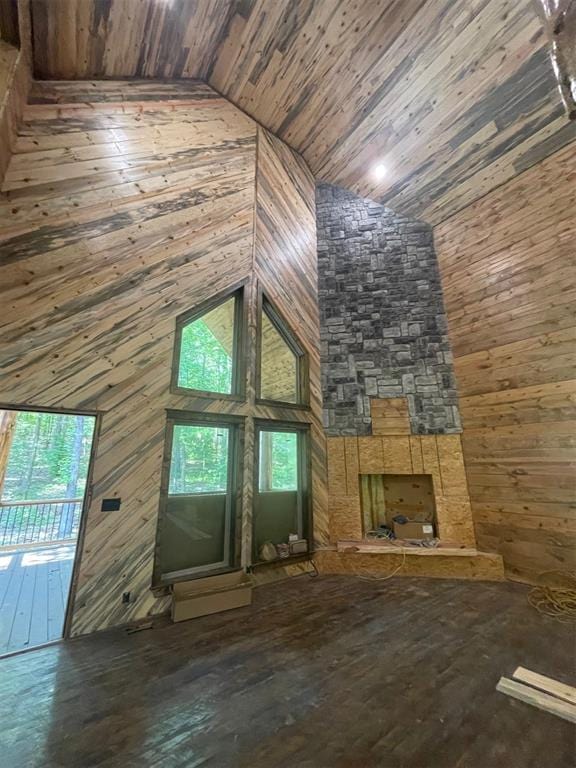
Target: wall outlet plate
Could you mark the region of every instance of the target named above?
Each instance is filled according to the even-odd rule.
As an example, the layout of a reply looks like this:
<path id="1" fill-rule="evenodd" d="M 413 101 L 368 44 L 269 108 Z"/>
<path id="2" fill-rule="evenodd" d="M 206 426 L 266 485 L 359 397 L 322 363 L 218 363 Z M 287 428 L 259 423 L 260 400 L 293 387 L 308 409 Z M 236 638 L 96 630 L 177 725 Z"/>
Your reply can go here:
<path id="1" fill-rule="evenodd" d="M 101 511 L 105 512 L 110 511 L 119 511 L 121 504 L 121 498 L 106 498 L 102 500 L 101 507 Z"/>

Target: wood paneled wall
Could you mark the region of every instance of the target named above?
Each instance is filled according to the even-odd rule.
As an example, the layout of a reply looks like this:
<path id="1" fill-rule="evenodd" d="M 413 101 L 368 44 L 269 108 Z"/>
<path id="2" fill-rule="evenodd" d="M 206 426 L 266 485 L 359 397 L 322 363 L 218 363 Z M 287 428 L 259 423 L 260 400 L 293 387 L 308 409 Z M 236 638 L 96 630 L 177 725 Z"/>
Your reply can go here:
<path id="1" fill-rule="evenodd" d="M 314 192 L 312 178 L 300 159 L 278 142 L 260 134 L 263 163 L 257 174 L 258 126 L 203 83 L 165 84 L 136 81 L 129 83 L 47 83 L 36 86 L 33 105 L 28 107 L 0 200 L 0 289 L 2 305 L 8 309 L 0 317 L 0 404 L 77 409 L 101 413 L 101 422 L 72 627 L 77 634 L 131 621 L 164 609 L 165 599 L 155 599 L 150 590 L 156 530 L 166 408 L 235 413 L 246 416 L 248 434 L 254 417 L 296 418 L 320 424 L 319 398 L 308 413 L 254 406 L 254 378 L 250 378 L 247 404 L 169 394 L 171 360 L 176 316 L 245 279 L 249 296 L 256 296 L 256 278 L 261 272 L 268 291 L 295 326 L 302 320 L 311 357 L 317 360 L 319 339 L 315 317 Z M 100 512 L 103 497 L 122 497 L 120 513 Z M 310 277 L 302 290 L 292 277 L 302 268 Z M 245 521 L 243 563 L 249 558 L 249 521 Z M 132 592 L 137 602 L 127 605 L 120 602 L 124 591 Z M 315 453 L 319 474 L 323 443 L 318 439 Z M 322 509 L 322 476 L 317 474 L 318 504 Z M 252 313 L 251 334 L 256 332 Z"/>
<path id="2" fill-rule="evenodd" d="M 501 552 L 510 578 L 536 583 L 542 571 L 576 568 L 576 145 L 571 144 L 491 193 L 435 229 L 435 240 L 440 264 L 463 421 L 463 446 L 478 543 L 485 550 Z"/>
<path id="3" fill-rule="evenodd" d="M 16 143 L 18 128 L 27 99 L 31 76 L 31 51 L 29 5 L 28 0 L 18 0 L 17 4 L 5 8 L 6 17 L 4 20 L 7 27 L 10 21 L 10 35 L 6 35 L 6 30 L 2 30 L 0 42 L 0 185 L 1 185 Z"/>
<path id="4" fill-rule="evenodd" d="M 283 316 L 293 334 L 303 346 L 308 358 L 310 393 L 310 412 L 299 416 L 311 423 L 312 467 L 315 541 L 322 546 L 328 542 L 328 528 L 325 439 L 322 423 L 322 397 L 320 377 L 319 318 L 316 239 L 315 188 L 314 177 L 303 159 L 280 140 L 264 129 L 259 129 L 258 151 L 254 274 L 260 285 Z"/>

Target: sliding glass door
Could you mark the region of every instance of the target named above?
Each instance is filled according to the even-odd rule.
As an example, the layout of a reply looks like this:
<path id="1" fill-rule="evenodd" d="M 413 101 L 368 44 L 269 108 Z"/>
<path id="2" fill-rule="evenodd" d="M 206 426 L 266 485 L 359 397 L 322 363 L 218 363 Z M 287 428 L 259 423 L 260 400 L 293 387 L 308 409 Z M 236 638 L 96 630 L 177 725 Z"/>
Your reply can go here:
<path id="1" fill-rule="evenodd" d="M 256 478 L 254 498 L 254 522 L 253 537 L 255 562 L 304 553 L 308 550 L 309 516 L 309 474 L 308 425 L 281 425 L 270 422 L 263 422 L 256 425 Z"/>
<path id="2" fill-rule="evenodd" d="M 156 583 L 169 583 L 179 579 L 232 568 L 235 564 L 235 521 L 238 502 L 239 453 L 238 445 L 240 423 L 226 421 L 190 420 L 186 418 L 175 418 L 168 421 L 167 448 L 160 514 L 156 563 Z"/>

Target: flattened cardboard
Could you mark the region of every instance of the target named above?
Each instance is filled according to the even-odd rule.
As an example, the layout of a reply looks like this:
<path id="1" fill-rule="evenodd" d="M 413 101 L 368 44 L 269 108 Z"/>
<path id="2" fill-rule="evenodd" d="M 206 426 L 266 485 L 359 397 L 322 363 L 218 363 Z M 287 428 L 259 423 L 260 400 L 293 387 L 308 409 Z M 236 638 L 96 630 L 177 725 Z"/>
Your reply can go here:
<path id="1" fill-rule="evenodd" d="M 250 579 L 242 570 L 206 578 L 173 584 L 172 605 L 172 621 L 177 622 L 250 605 L 252 598 L 252 584 Z"/>

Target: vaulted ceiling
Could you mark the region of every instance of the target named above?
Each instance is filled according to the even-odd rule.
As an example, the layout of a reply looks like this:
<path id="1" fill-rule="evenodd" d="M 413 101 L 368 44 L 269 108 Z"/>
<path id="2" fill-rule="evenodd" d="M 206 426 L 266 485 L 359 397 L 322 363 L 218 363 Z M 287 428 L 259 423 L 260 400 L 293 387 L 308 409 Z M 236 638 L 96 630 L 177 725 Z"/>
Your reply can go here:
<path id="1" fill-rule="evenodd" d="M 57 0 L 32 0 L 36 75 L 43 78 L 193 77 L 205 80 L 302 154 L 317 177 L 379 200 L 401 212 L 436 223 L 443 220 L 576 137 L 576 123 L 567 121 L 562 109 L 535 0 Z M 373 169 L 382 165 L 380 177 Z"/>

